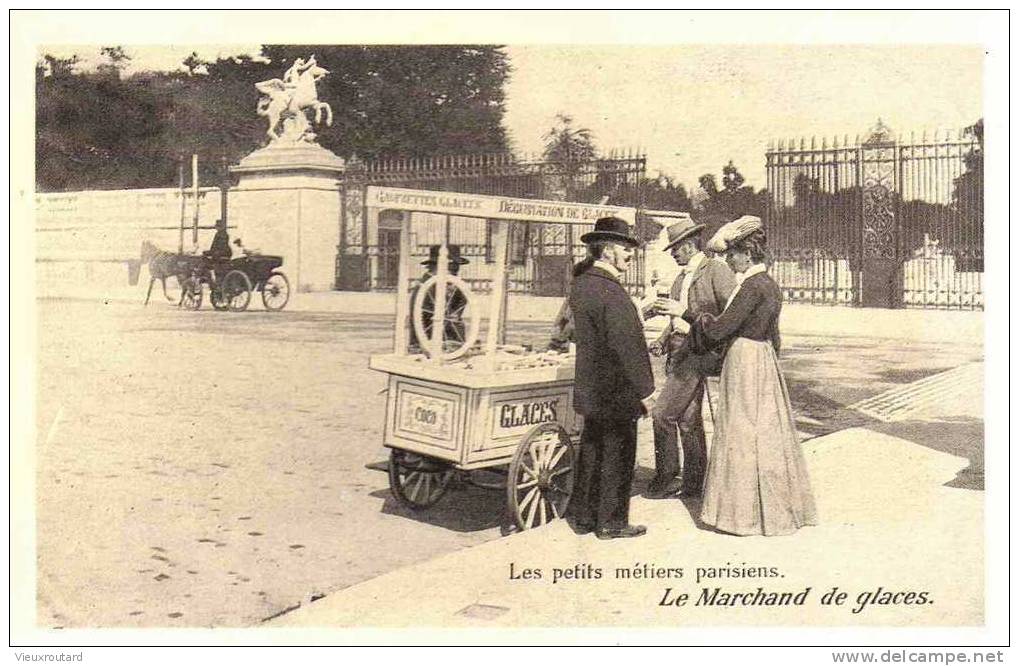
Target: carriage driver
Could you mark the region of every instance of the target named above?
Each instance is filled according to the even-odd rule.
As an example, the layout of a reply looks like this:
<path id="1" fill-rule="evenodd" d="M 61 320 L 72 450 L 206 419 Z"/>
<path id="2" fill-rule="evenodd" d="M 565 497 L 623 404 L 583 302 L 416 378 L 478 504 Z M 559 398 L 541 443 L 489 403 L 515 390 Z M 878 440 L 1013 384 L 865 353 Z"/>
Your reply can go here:
<path id="1" fill-rule="evenodd" d="M 209 250 L 205 252 L 205 256 L 209 257 L 215 260 L 228 260 L 233 256 L 226 224 L 221 218 L 216 221 L 216 231 Z"/>

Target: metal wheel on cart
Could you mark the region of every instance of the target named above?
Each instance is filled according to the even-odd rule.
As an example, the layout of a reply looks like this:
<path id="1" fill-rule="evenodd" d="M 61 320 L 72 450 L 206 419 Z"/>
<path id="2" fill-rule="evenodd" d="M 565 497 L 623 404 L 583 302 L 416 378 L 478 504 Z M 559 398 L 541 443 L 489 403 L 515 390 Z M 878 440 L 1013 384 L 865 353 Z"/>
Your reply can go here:
<path id="1" fill-rule="evenodd" d="M 193 275 L 180 280 L 181 288 L 180 305 L 186 309 L 191 310 L 196 310 L 200 309 L 203 298 L 203 291 L 201 281 Z"/>
<path id="2" fill-rule="evenodd" d="M 261 287 L 261 296 L 264 307 L 268 310 L 273 311 L 278 311 L 283 309 L 289 300 L 290 292 L 290 287 L 289 282 L 285 274 L 280 271 L 272 271 Z"/>
<path id="3" fill-rule="evenodd" d="M 568 432 L 559 423 L 544 423 L 533 428 L 522 440 L 510 464 L 507 483 L 508 506 L 519 529 L 529 529 L 543 525 L 551 520 L 563 517 L 572 494 L 575 477 L 576 460 L 578 452 Z"/>
<path id="4" fill-rule="evenodd" d="M 226 304 L 229 311 L 238 312 L 246 310 L 250 303 L 252 287 L 251 281 L 245 273 L 239 270 L 231 270 L 225 276 L 219 288 L 218 300 Z"/>
<path id="5" fill-rule="evenodd" d="M 413 510 L 423 509 L 432 506 L 442 498 L 448 488 L 455 471 L 447 463 L 399 449 L 391 449 L 389 465 L 389 480 L 392 493 L 399 503 Z"/>

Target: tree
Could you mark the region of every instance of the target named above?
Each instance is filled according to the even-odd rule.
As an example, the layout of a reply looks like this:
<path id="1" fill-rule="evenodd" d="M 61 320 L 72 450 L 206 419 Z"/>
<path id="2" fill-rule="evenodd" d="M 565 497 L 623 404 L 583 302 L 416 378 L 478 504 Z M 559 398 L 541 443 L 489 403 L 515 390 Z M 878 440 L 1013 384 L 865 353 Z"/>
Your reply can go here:
<path id="1" fill-rule="evenodd" d="M 265 120 L 255 114 L 259 94 L 253 83 L 279 77 L 294 58 L 313 54 L 331 73 L 319 83 L 319 97 L 334 108 L 333 127 L 316 127 L 319 144 L 344 157 L 422 156 L 505 151 L 509 142 L 502 121 L 505 109 L 503 87 L 510 68 L 503 48 L 495 46 L 265 46 L 261 57 L 239 56 L 204 63 L 193 53 L 183 60 L 181 71 L 124 73 L 129 58 L 119 46 L 103 49 L 107 62 L 91 73 L 75 71 L 76 59 L 58 59 L 46 54 L 36 68 L 37 189 L 46 190 L 168 186 L 176 184 L 177 161 L 181 154 L 199 153 L 202 183 L 218 183 L 222 173 L 221 155 L 233 163 L 265 143 Z"/>
<path id="2" fill-rule="evenodd" d="M 105 57 L 106 62 L 98 65 L 97 70 L 99 73 L 113 78 L 120 78 L 122 71 L 130 61 L 130 57 L 125 52 L 122 46 L 111 47 L 107 46 L 100 49 L 100 53 Z"/>
<path id="3" fill-rule="evenodd" d="M 593 161 L 597 155 L 591 130 L 587 128 L 578 128 L 573 126 L 573 117 L 559 112 L 555 117 L 554 125 L 543 137 L 544 146 L 543 157 L 549 161 L 560 162 L 569 168 L 583 163 Z"/>
<path id="4" fill-rule="evenodd" d="M 193 51 L 182 63 L 184 67 L 186 67 L 189 75 L 193 76 L 202 73 L 208 74 L 207 67 L 208 63 L 200 58 L 197 53 L 198 52 Z"/>
<path id="5" fill-rule="evenodd" d="M 698 180 L 703 196 L 698 214 L 731 220 L 743 215 L 753 215 L 763 217 L 767 208 L 768 196 L 766 190 L 756 192 L 752 186 L 744 184 L 745 179 L 731 160 L 722 169 L 722 190 L 717 189 L 717 182 L 713 174 L 704 174 Z"/>

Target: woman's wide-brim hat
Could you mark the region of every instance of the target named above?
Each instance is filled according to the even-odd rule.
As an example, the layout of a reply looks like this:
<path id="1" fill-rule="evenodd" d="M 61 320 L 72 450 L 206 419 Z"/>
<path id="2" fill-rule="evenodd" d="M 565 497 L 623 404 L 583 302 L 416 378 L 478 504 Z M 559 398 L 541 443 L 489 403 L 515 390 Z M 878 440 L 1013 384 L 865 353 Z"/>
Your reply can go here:
<path id="1" fill-rule="evenodd" d="M 713 236 L 708 244 L 708 248 L 716 253 L 724 252 L 733 244 L 764 228 L 760 217 L 745 215 L 722 226 Z"/>
<path id="2" fill-rule="evenodd" d="M 456 264 L 460 265 L 469 264 L 469 260 L 461 256 L 461 249 L 459 245 L 453 244 L 447 245 L 448 257 L 449 264 Z M 422 262 L 422 265 L 437 265 L 441 245 L 432 245 L 429 249 L 429 255 L 428 259 Z"/>
<path id="3" fill-rule="evenodd" d="M 727 224 L 723 225 L 718 229 L 707 243 L 708 249 L 713 252 L 720 253 L 726 252 L 733 243 L 738 242 L 756 231 L 760 231 L 764 226 L 760 218 L 753 215 L 745 215 Z"/>
<path id="4" fill-rule="evenodd" d="M 664 249 L 667 252 L 681 242 L 695 236 L 705 229 L 706 225 L 702 224 L 696 224 L 690 217 L 685 217 L 666 228 L 667 238 L 667 243 Z"/>
<path id="5" fill-rule="evenodd" d="M 604 217 L 597 220 L 592 231 L 584 234 L 580 238 L 581 242 L 586 243 L 601 241 L 608 241 L 628 244 L 636 247 L 643 243 L 634 235 L 626 221 L 616 217 Z"/>

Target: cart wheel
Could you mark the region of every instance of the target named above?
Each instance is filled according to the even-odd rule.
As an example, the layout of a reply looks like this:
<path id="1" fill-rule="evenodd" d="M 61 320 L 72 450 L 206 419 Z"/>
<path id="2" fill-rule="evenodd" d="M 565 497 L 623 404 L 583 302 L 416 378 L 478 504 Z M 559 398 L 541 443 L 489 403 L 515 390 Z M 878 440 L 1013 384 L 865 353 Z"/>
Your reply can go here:
<path id="1" fill-rule="evenodd" d="M 534 427 L 521 441 L 510 465 L 507 485 L 508 503 L 516 523 L 522 530 L 540 526 L 550 521 L 564 516 L 573 489 L 577 451 L 567 431 L 558 423 L 545 423 Z"/>
<path id="2" fill-rule="evenodd" d="M 469 350 L 477 339 L 479 334 L 481 321 L 470 287 L 458 276 L 446 275 L 446 295 L 445 322 L 441 359 L 453 360 L 462 356 Z M 419 343 L 426 354 L 431 355 L 429 342 L 431 338 L 433 317 L 435 309 L 435 295 L 438 276 L 432 276 L 419 286 L 412 304 L 412 321 Z M 456 325 L 449 324 L 456 321 Z"/>
<path id="3" fill-rule="evenodd" d="M 226 275 L 220 287 L 220 299 L 225 302 L 231 311 L 238 312 L 246 310 L 251 300 L 252 283 L 246 274 L 239 270 L 231 270 Z"/>
<path id="4" fill-rule="evenodd" d="M 392 449 L 389 464 L 389 476 L 391 491 L 400 504 L 414 510 L 424 509 L 433 505 L 444 495 L 453 477 L 453 470 L 446 463 L 398 449 Z"/>
<path id="5" fill-rule="evenodd" d="M 223 295 L 224 293 L 222 289 L 210 288 L 210 302 L 214 309 L 218 311 L 224 311 L 229 310 L 229 302 L 225 300 Z"/>
<path id="6" fill-rule="evenodd" d="M 282 310 L 289 301 L 290 291 L 290 287 L 289 282 L 285 274 L 279 271 L 272 271 L 261 287 L 261 295 L 262 301 L 266 309 L 272 311 L 277 311 Z"/>
<path id="7" fill-rule="evenodd" d="M 200 309 L 203 298 L 203 293 L 201 281 L 193 276 L 185 278 L 181 284 L 181 296 L 180 305 L 189 310 L 196 310 Z"/>

